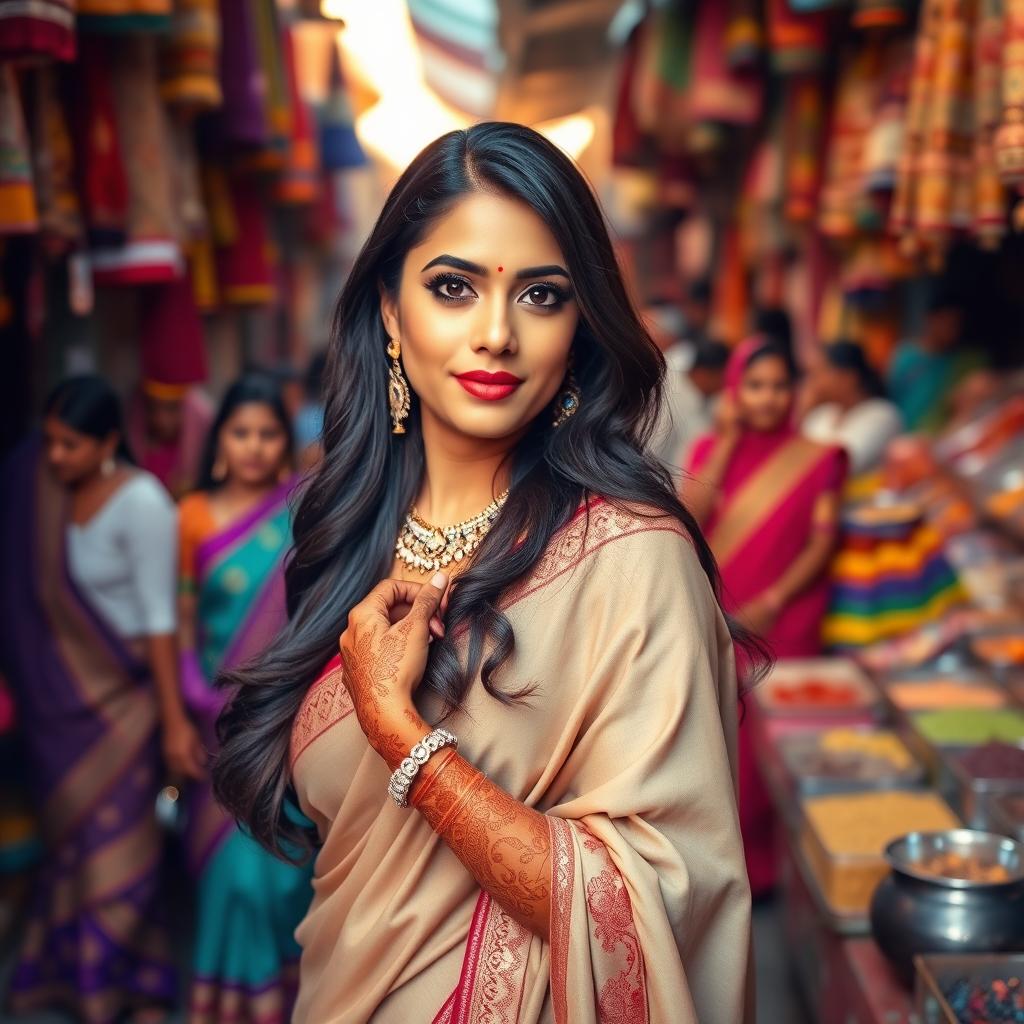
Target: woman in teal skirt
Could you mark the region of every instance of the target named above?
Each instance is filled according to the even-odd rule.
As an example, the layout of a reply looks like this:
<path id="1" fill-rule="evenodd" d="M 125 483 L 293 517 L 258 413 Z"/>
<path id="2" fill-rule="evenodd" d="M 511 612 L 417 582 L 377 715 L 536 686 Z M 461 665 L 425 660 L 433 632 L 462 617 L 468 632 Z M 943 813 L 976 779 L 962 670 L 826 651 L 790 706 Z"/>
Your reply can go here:
<path id="1" fill-rule="evenodd" d="M 282 565 L 291 540 L 287 498 L 291 484 L 291 427 L 275 380 L 262 375 L 248 375 L 229 388 L 210 434 L 200 490 L 184 499 L 180 507 L 182 686 L 187 704 L 211 751 L 216 748 L 215 722 L 227 696 L 212 685 L 220 670 L 245 662 L 265 646 L 286 621 Z M 296 989 L 299 948 L 292 935 L 310 903 L 312 865 L 296 866 L 275 858 L 238 827 L 214 799 L 208 781 L 191 790 L 185 839 L 188 862 L 198 881 L 197 927 L 189 1024 L 275 1024 L 288 1020 Z"/>

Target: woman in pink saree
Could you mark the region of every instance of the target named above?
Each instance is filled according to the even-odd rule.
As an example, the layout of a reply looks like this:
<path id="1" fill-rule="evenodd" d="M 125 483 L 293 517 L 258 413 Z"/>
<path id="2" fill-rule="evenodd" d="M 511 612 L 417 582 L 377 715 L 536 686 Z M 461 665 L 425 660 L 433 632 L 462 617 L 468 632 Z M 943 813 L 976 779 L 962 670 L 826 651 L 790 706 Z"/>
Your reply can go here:
<path id="1" fill-rule="evenodd" d="M 317 848 L 311 908 L 296 932 L 302 950 L 296 1024 L 621 1021 L 739 1024 L 749 1013 L 749 900 L 735 804 L 736 685 L 732 634 L 716 598 L 714 565 L 704 540 L 663 473 L 641 453 L 654 416 L 663 366 L 627 299 L 596 201 L 572 163 L 540 135 L 519 125 L 485 124 L 444 136 L 425 149 L 398 181 L 341 295 L 329 360 L 323 460 L 297 509 L 287 581 L 291 618 L 281 637 L 257 662 L 222 679 L 238 691 L 219 722 L 223 745 L 214 776 L 219 797 L 271 848 L 302 842 Z M 283 812 L 291 792 L 314 825 L 313 835 L 298 830 Z"/>
<path id="2" fill-rule="evenodd" d="M 828 566 L 836 543 L 841 491 L 848 461 L 843 449 L 820 445 L 802 437 L 792 424 L 793 372 L 785 353 L 758 335 L 740 344 L 727 367 L 726 388 L 718 431 L 698 440 L 692 451 L 682 497 L 703 527 L 721 570 L 724 605 L 745 625 L 765 637 L 777 658 L 813 657 L 822 651 L 822 624 L 829 600 Z M 740 813 L 752 890 L 756 896 L 770 890 L 775 883 L 774 811 L 754 760 L 749 727 L 740 728 Z"/>

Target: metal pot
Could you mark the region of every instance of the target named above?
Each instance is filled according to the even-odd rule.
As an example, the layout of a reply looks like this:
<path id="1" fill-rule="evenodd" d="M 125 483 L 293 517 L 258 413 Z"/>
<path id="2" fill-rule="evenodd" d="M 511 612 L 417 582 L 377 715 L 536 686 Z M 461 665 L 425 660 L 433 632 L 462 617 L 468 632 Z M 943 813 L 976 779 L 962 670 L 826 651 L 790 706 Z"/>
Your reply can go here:
<path id="1" fill-rule="evenodd" d="M 1011 839 L 985 832 L 962 829 L 937 832 L 908 834 L 890 844 L 884 854 L 892 870 L 875 890 L 870 911 L 871 926 L 876 942 L 908 984 L 913 979 L 913 955 L 924 953 L 1004 952 L 1024 950 L 1024 846 Z M 1009 879 L 995 883 L 925 874 L 920 865 L 934 856 L 951 853 L 973 858 L 985 865 L 999 865 L 1006 869 Z"/>

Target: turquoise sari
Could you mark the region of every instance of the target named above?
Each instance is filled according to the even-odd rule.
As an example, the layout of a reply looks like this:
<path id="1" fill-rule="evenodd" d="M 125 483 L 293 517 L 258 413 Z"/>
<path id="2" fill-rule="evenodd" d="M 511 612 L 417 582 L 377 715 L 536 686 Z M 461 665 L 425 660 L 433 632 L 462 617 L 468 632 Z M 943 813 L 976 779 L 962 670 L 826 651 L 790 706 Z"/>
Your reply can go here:
<path id="1" fill-rule="evenodd" d="M 297 868 L 271 855 L 239 828 L 215 801 L 209 783 L 193 789 L 186 838 L 188 862 L 198 880 L 197 928 L 189 1024 L 219 1024 L 225 1020 L 242 1024 L 280 1024 L 289 1018 L 296 991 L 299 948 L 292 934 L 308 908 L 311 898 L 312 864 Z M 290 544 L 289 486 L 282 487 L 237 522 L 205 539 L 195 551 L 193 573 L 196 589 L 197 650 L 183 676 L 183 690 L 191 712 L 212 750 L 215 743 L 214 725 L 226 696 L 210 686 L 220 670 L 245 662 L 265 646 L 286 621 L 282 562 Z"/>

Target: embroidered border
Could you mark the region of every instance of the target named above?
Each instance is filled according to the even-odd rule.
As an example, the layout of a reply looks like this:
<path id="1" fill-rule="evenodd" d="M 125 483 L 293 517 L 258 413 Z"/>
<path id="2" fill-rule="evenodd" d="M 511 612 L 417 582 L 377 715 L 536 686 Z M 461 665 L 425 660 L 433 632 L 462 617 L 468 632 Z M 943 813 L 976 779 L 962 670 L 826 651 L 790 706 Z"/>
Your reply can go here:
<path id="1" fill-rule="evenodd" d="M 573 885 L 575 878 L 575 854 L 570 825 L 563 819 L 549 816 L 548 821 L 551 840 L 552 880 L 550 923 L 550 984 L 552 1003 L 556 1024 L 564 1024 L 568 1021 L 567 1000 L 567 980 Z"/>
<path id="2" fill-rule="evenodd" d="M 354 711 L 353 701 L 345 686 L 340 654 L 330 661 L 321 676 L 313 683 L 306 695 L 293 725 L 290 741 L 289 764 L 292 771 L 300 755 L 322 734 Z"/>

